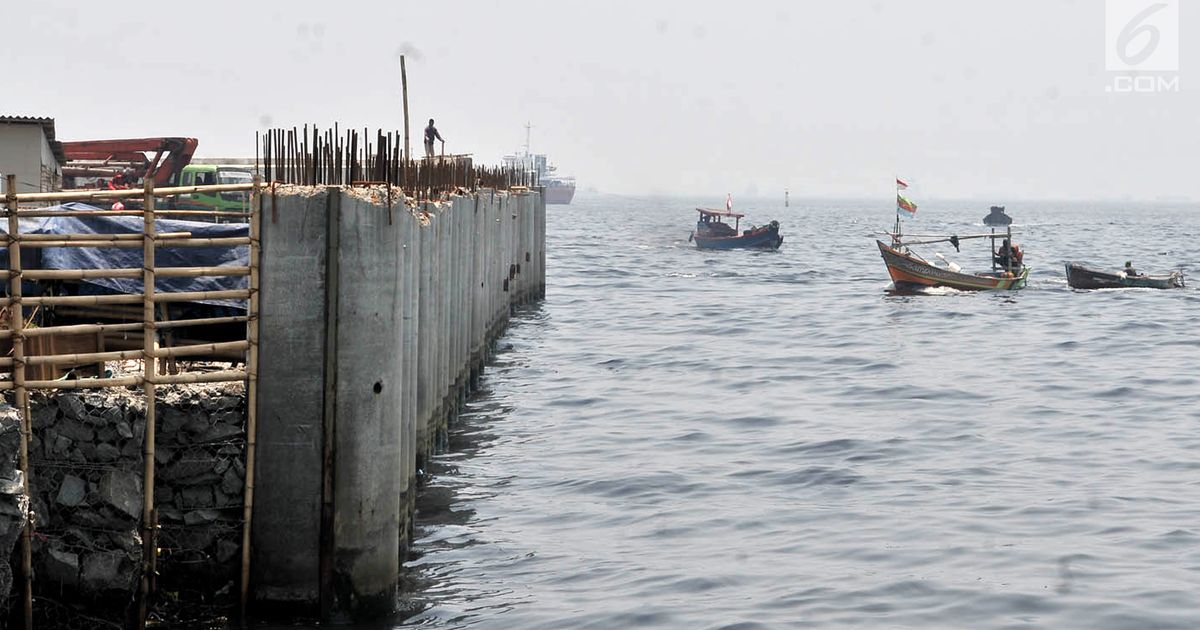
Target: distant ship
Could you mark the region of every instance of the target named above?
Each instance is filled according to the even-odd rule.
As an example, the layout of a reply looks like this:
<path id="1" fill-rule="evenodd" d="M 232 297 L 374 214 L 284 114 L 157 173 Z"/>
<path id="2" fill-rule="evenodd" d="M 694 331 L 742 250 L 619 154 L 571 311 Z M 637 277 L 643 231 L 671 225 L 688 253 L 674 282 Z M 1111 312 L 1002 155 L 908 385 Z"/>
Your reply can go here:
<path id="1" fill-rule="evenodd" d="M 549 163 L 546 154 L 531 154 L 530 149 L 529 136 L 532 125 L 526 124 L 527 136 L 524 153 L 520 154 L 504 156 L 503 160 L 506 167 L 526 173 L 529 178 L 529 184 L 533 186 L 543 186 L 546 204 L 566 205 L 571 203 L 576 189 L 575 177 L 557 174 L 557 167 Z"/>

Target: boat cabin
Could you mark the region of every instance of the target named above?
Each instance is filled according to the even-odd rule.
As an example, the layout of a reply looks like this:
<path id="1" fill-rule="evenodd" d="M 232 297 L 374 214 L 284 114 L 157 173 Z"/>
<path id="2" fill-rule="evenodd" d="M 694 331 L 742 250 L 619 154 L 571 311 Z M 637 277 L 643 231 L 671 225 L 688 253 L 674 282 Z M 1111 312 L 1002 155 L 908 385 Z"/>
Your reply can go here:
<path id="1" fill-rule="evenodd" d="M 696 235 L 704 237 L 725 237 L 737 236 L 740 225 L 740 220 L 745 215 L 726 211 L 697 208 L 700 216 L 697 224 Z M 732 218 L 735 222 L 735 226 L 729 226 L 722 218 Z"/>

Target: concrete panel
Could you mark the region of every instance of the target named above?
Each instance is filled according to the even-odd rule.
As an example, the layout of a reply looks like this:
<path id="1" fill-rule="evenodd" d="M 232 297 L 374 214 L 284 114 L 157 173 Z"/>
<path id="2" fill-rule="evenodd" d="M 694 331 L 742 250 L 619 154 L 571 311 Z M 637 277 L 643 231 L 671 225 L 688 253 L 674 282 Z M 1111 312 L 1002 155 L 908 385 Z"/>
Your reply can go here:
<path id="1" fill-rule="evenodd" d="M 257 463 L 252 550 L 252 578 L 256 600 L 281 603 L 295 602 L 315 607 L 320 597 L 318 557 L 322 487 L 322 425 L 324 390 L 325 294 L 327 195 L 323 192 L 312 196 L 265 196 L 262 226 L 261 313 L 259 365 Z"/>
<path id="2" fill-rule="evenodd" d="M 343 192 L 341 201 L 339 258 L 335 482 L 334 545 L 334 610 L 358 619 L 386 614 L 395 607 L 399 570 L 401 472 L 396 457 L 401 447 L 401 380 L 400 376 L 402 307 L 400 290 L 401 240 L 396 222 L 389 222 L 387 209 L 361 201 Z"/>

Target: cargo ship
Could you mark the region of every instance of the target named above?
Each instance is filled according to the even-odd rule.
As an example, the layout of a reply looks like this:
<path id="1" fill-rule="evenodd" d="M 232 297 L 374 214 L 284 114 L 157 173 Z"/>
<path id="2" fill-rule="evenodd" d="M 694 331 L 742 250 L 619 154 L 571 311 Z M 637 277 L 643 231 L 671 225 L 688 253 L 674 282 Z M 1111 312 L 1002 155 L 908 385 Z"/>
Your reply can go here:
<path id="1" fill-rule="evenodd" d="M 526 124 L 527 136 L 523 154 L 506 155 L 503 159 L 506 167 L 525 173 L 528 178 L 528 184 L 532 186 L 540 186 L 544 188 L 544 195 L 547 204 L 567 205 L 571 203 L 576 187 L 576 182 L 573 176 L 562 175 L 558 174 L 556 165 L 550 164 L 545 154 L 534 154 L 530 152 L 530 145 L 529 141 L 531 126 Z"/>

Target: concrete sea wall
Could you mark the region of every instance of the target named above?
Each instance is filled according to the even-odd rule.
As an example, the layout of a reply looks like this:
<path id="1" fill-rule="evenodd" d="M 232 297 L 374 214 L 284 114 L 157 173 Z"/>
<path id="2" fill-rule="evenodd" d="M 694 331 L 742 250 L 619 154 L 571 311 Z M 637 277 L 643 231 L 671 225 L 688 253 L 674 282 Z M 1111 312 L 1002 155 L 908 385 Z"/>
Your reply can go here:
<path id="1" fill-rule="evenodd" d="M 491 343 L 506 327 L 511 306 L 544 297 L 545 202 L 537 191 L 505 192 L 487 190 L 450 196 L 442 202 L 413 202 L 378 188 L 304 187 L 287 186 L 265 193 L 262 224 L 261 327 L 258 403 L 258 458 L 252 546 L 252 591 L 258 610 L 311 611 L 326 619 L 372 616 L 390 611 L 395 605 L 401 563 L 409 535 L 419 469 L 444 440 L 447 423 L 456 415 L 470 385 L 489 358 Z"/>

